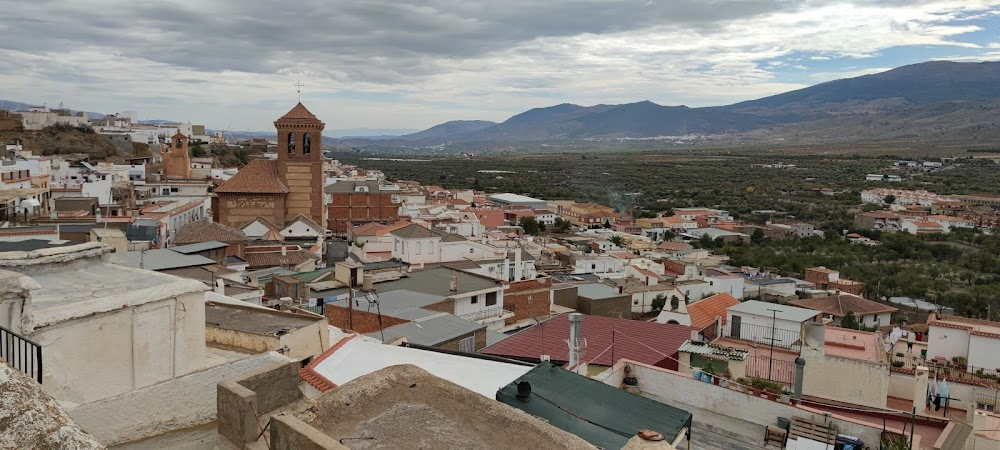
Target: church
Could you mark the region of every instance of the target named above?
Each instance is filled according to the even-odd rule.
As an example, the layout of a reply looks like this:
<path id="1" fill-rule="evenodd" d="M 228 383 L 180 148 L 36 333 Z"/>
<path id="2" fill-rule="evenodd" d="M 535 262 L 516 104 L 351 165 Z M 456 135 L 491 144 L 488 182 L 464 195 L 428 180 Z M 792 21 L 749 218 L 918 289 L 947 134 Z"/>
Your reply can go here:
<path id="1" fill-rule="evenodd" d="M 298 104 L 274 123 L 277 131 L 277 160 L 255 159 L 237 173 L 214 190 L 213 209 L 215 221 L 238 229 L 258 219 L 263 219 L 282 228 L 302 216 L 317 224 L 325 224 L 324 211 L 322 134 L 325 124 L 309 111 L 302 103 Z"/>

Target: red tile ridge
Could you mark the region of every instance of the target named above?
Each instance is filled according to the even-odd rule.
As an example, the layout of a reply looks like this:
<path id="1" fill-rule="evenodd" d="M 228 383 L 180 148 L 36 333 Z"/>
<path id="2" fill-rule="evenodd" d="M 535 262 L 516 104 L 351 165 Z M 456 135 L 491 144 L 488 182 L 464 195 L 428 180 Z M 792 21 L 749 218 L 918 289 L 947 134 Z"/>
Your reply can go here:
<path id="1" fill-rule="evenodd" d="M 321 392 L 326 392 L 337 387 L 337 384 L 326 378 L 316 371 L 315 367 L 320 363 L 329 357 L 351 340 L 358 336 L 357 334 L 351 333 L 325 351 L 317 358 L 312 361 L 305 367 L 299 370 L 300 377 Z"/>

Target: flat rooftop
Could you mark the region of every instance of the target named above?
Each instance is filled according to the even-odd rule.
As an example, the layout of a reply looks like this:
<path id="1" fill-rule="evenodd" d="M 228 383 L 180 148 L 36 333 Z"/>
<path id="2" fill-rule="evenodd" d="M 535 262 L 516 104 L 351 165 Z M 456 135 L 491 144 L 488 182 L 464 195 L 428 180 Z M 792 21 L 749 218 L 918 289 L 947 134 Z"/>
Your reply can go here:
<path id="1" fill-rule="evenodd" d="M 484 450 L 529 449 L 594 449 L 586 441 L 556 428 L 543 421 L 489 398 L 481 396 L 412 365 L 397 365 L 380 370 L 336 388 L 313 400 L 311 407 L 294 415 L 320 432 L 340 442 L 349 449 L 382 450 L 409 448 L 440 449 L 456 448 Z"/>
<path id="2" fill-rule="evenodd" d="M 308 326 L 324 319 L 320 317 L 312 317 L 285 312 L 211 302 L 207 302 L 205 308 L 206 326 L 242 332 L 250 334 L 266 336 L 276 335 Z"/>
<path id="3" fill-rule="evenodd" d="M 446 298 L 458 296 L 468 293 L 492 289 L 497 290 L 503 289 L 500 282 L 485 277 L 445 268 L 436 268 L 409 273 L 407 276 L 397 280 L 374 283 L 374 289 L 380 296 L 387 292 L 402 289 L 427 294 L 440 296 L 442 300 Z M 331 297 L 347 293 L 346 287 L 332 290 L 316 292 L 316 297 Z M 453 272 L 457 274 L 458 284 L 457 292 L 450 291 L 450 279 Z"/>
<path id="4" fill-rule="evenodd" d="M 190 293 L 203 292 L 209 289 L 202 282 L 159 273 L 102 262 L 97 258 L 82 258 L 68 263 L 6 268 L 12 271 L 24 274 L 39 284 L 41 288 L 31 291 L 35 327 L 43 326 L 75 318 L 136 306 Z"/>

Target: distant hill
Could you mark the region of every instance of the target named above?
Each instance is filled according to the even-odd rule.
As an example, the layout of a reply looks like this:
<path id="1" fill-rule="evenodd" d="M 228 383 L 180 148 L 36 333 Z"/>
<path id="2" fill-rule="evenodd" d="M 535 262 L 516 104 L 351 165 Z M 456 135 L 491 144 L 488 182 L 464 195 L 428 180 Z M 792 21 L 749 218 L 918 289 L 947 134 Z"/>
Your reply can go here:
<path id="1" fill-rule="evenodd" d="M 664 106 L 648 101 L 619 105 L 582 106 L 568 103 L 525 111 L 497 124 L 483 121 L 452 121 L 382 144 L 403 146 L 453 143 L 473 145 L 617 138 L 651 138 L 665 136 L 705 135 L 758 138 L 779 136 L 786 140 L 808 135 L 810 142 L 832 139 L 839 141 L 866 136 L 871 139 L 903 139 L 907 136 L 930 139 L 934 136 L 961 135 L 975 127 L 1000 121 L 992 100 L 1000 99 L 1000 62 L 970 63 L 933 61 L 898 68 L 876 74 L 832 81 L 794 91 L 726 106 L 694 108 L 683 106 Z M 904 123 L 910 114 L 938 133 L 921 132 Z M 838 127 L 865 128 L 861 134 L 846 134 Z M 885 118 L 883 126 L 863 125 L 875 117 Z M 984 105 L 955 103 L 986 101 Z"/>
<path id="2" fill-rule="evenodd" d="M 447 139 L 460 136 L 487 128 L 496 124 L 495 122 L 478 120 L 461 120 L 457 121 L 452 121 L 437 125 L 426 130 L 400 136 L 399 139 L 411 141 L 427 139 Z"/>
<path id="3" fill-rule="evenodd" d="M 360 138 L 381 139 L 392 138 L 410 134 L 420 131 L 419 129 L 404 129 L 382 128 L 352 128 L 348 129 L 341 129 L 325 130 L 323 134 L 330 137 L 337 138 Z"/>
<path id="4" fill-rule="evenodd" d="M 37 106 L 42 106 L 39 104 L 32 104 L 9 100 L 0 99 L 0 109 L 9 111 L 26 110 L 30 107 Z M 93 112 L 86 112 L 89 118 L 103 118 L 106 114 Z M 58 106 L 47 105 L 51 109 L 59 109 Z M 81 112 L 77 110 L 69 109 L 70 112 L 74 113 Z"/>

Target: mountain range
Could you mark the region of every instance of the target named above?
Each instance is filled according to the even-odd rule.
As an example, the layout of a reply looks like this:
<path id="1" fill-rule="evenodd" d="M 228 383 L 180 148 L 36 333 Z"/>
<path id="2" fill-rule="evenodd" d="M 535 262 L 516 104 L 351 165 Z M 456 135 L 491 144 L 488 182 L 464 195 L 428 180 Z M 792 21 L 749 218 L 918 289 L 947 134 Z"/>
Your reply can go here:
<path id="1" fill-rule="evenodd" d="M 1000 120 L 1000 62 L 967 63 L 932 61 L 901 67 L 880 73 L 831 81 L 789 92 L 730 105 L 709 107 L 665 106 L 648 101 L 617 105 L 582 106 L 568 103 L 525 111 L 499 123 L 471 120 L 451 121 L 411 134 L 379 142 L 377 146 L 416 146 L 476 144 L 498 144 L 607 139 L 674 137 L 698 135 L 740 141 L 767 140 L 821 142 L 860 139 L 957 139 L 1000 132 L 984 129 Z M 364 144 L 356 139 L 351 145 Z"/>

